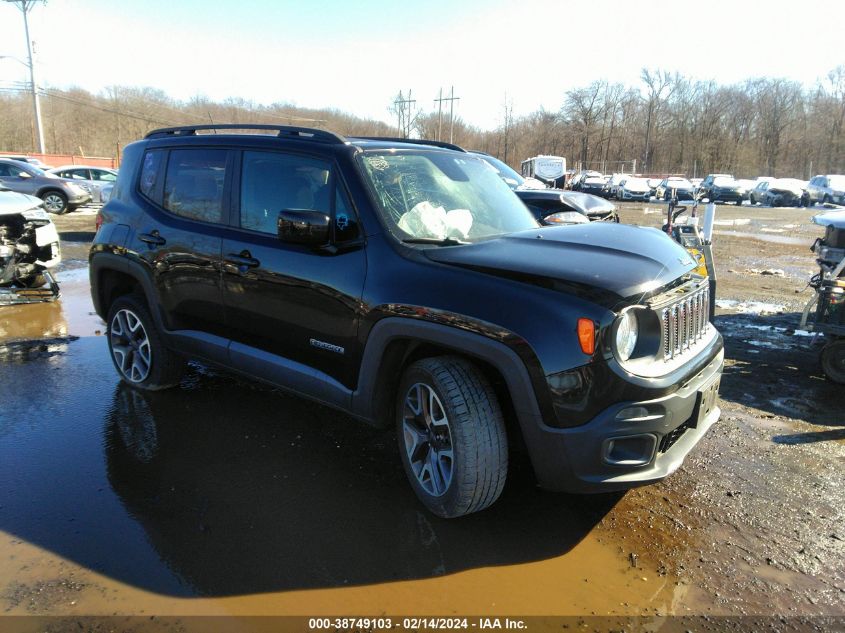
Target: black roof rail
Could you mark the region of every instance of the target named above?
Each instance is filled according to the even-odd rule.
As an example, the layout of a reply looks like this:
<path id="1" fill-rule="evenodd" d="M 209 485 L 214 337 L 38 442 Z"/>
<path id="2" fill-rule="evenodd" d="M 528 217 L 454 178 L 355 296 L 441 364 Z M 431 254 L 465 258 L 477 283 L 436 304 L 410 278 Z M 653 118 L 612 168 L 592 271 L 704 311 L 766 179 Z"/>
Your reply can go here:
<path id="1" fill-rule="evenodd" d="M 466 150 L 459 146 L 454 144 L 441 141 L 428 140 L 424 139 L 415 139 L 391 137 L 361 136 L 355 136 L 353 140 L 369 140 L 376 141 L 397 142 L 424 145 L 428 145 L 466 153 Z"/>
<path id="2" fill-rule="evenodd" d="M 255 124 L 246 123 L 242 124 L 207 124 L 162 128 L 154 130 L 145 135 L 145 139 L 181 136 L 193 136 L 200 130 L 269 130 L 278 132 L 277 137 L 292 137 L 309 140 L 332 143 L 347 143 L 346 139 L 329 131 L 319 129 L 293 126 L 265 124 Z"/>

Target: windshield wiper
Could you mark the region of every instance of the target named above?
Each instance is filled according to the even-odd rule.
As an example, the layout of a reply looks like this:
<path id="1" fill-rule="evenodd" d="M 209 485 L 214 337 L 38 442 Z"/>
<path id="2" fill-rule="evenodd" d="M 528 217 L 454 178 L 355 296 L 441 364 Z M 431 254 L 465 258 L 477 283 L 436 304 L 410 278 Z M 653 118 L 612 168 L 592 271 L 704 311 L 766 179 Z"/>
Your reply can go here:
<path id="1" fill-rule="evenodd" d="M 436 238 L 421 237 L 417 238 L 409 238 L 401 240 L 404 243 L 434 244 L 444 246 L 464 245 L 471 243 L 469 242 L 450 237 L 442 238 Z"/>

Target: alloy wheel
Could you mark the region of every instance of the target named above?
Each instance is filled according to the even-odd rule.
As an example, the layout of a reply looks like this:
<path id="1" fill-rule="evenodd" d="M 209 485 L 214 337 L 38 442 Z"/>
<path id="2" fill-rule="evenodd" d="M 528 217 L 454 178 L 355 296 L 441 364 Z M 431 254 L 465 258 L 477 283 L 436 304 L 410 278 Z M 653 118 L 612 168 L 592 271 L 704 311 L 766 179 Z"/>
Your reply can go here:
<path id="1" fill-rule="evenodd" d="M 148 377 L 151 365 L 151 350 L 149 338 L 139 317 L 132 311 L 124 308 L 118 311 L 112 319 L 109 330 L 112 354 L 115 362 L 125 379 L 133 383 L 140 383 Z"/>
<path id="2" fill-rule="evenodd" d="M 406 452 L 411 469 L 421 487 L 430 495 L 438 497 L 446 493 L 452 481 L 454 461 L 454 452 L 450 424 L 444 408 L 437 394 L 428 384 L 416 383 L 409 388 L 404 401 L 402 427 Z"/>
<path id="3" fill-rule="evenodd" d="M 44 206 L 47 211 L 51 213 L 61 213 L 65 206 L 65 202 L 59 195 L 55 194 L 48 194 L 44 199 Z"/>

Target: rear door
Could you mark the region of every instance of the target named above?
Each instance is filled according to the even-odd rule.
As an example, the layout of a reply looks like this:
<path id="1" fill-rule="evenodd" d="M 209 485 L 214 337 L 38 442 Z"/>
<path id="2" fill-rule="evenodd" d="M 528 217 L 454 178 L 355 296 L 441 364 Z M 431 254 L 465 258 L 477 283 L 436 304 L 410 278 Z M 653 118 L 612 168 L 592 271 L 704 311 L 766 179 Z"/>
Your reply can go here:
<path id="1" fill-rule="evenodd" d="M 228 221 L 228 189 L 230 182 L 232 151 L 220 148 L 150 149 L 145 153 L 139 184 L 139 191 L 147 203 L 137 225 L 134 242 L 140 257 L 147 262 L 152 272 L 159 300 L 170 329 L 199 331 L 226 337 L 226 332 L 221 289 L 221 233 L 224 223 Z"/>
<path id="2" fill-rule="evenodd" d="M 223 290 L 228 330 L 233 341 L 230 353 L 237 363 L 238 343 L 320 370 L 351 388 L 360 354 L 357 333 L 360 303 L 366 271 L 366 261 L 361 228 L 335 164 L 331 159 L 279 151 L 243 150 L 236 167 L 232 225 L 223 239 Z M 278 213 L 284 209 L 318 210 L 331 217 L 332 246 L 322 249 L 282 242 L 277 236 Z"/>

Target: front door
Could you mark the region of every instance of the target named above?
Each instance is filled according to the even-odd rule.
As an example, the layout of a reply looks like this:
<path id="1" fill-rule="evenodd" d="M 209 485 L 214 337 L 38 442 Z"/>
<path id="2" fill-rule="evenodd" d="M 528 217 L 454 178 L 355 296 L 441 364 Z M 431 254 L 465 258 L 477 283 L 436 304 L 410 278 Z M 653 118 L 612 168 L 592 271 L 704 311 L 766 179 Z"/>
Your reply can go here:
<path id="1" fill-rule="evenodd" d="M 366 260 L 357 219 L 333 163 L 324 159 L 284 152 L 266 151 L 244 151 L 235 172 L 235 220 L 223 240 L 223 290 L 228 331 L 232 340 L 318 370 L 350 388 L 360 359 L 360 347 L 357 340 L 359 308 L 366 272 Z M 278 213 L 284 209 L 302 209 L 322 211 L 331 218 L 332 247 L 320 249 L 280 241 L 277 236 Z"/>

